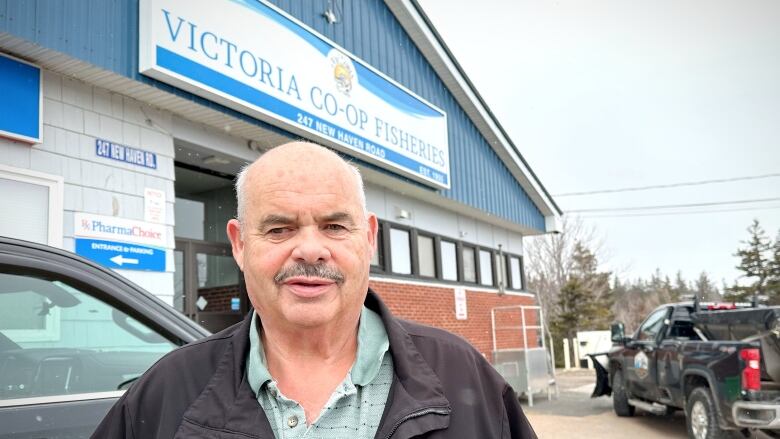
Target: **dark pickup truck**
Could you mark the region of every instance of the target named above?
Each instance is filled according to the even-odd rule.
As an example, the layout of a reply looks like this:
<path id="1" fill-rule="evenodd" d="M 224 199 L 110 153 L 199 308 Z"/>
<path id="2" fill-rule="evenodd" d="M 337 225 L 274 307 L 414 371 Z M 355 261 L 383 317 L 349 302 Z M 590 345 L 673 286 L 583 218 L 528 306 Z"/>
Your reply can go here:
<path id="1" fill-rule="evenodd" d="M 597 373 L 597 382 L 592 397 L 612 394 L 614 411 L 619 416 L 632 416 L 637 408 L 657 414 L 669 414 L 679 409 L 685 410 L 689 438 L 716 439 L 742 434 L 747 437 L 759 429 L 771 437 L 780 437 L 780 307 L 755 307 L 689 302 L 664 305 L 651 312 L 632 337 L 625 337 L 622 323 L 612 325 L 613 348 L 608 352 L 592 355 Z M 608 360 L 602 364 L 596 359 L 604 354 Z"/>

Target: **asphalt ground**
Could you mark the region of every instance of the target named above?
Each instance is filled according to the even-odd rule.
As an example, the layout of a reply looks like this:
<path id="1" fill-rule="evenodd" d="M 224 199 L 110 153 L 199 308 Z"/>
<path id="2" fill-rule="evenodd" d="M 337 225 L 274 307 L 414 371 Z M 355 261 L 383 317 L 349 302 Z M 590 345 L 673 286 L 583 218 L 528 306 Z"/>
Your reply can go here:
<path id="1" fill-rule="evenodd" d="M 557 376 L 559 398 L 548 401 L 545 394 L 535 394 L 533 407 L 529 407 L 527 399 L 522 400 L 524 410 L 539 438 L 574 438 L 583 437 L 646 439 L 662 438 L 675 439 L 687 438 L 686 426 L 684 414 L 680 411 L 671 416 L 666 417 L 653 415 L 637 410 L 635 417 L 625 418 L 616 417 L 612 409 L 612 397 L 589 398 L 595 384 L 595 372 L 587 370 L 558 371 Z"/>

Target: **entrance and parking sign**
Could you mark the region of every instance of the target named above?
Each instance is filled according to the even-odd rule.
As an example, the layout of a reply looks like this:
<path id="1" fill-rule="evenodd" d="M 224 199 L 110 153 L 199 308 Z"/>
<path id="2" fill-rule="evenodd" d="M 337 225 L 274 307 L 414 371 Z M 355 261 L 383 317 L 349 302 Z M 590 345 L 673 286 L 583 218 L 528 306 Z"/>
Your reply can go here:
<path id="1" fill-rule="evenodd" d="M 77 212 L 74 217 L 75 252 L 108 268 L 116 269 L 154 271 L 160 272 L 169 271 L 166 263 L 167 231 L 164 225 L 117 217 L 103 216 Z"/>

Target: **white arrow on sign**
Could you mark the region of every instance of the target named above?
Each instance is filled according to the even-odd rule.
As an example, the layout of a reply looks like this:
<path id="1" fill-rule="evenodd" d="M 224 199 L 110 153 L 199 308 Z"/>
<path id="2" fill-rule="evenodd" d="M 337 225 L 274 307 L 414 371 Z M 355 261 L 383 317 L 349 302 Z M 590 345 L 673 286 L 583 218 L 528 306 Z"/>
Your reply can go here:
<path id="1" fill-rule="evenodd" d="M 140 260 L 131 258 L 125 258 L 120 254 L 116 256 L 109 259 L 111 261 L 120 266 L 124 264 L 138 264 Z"/>

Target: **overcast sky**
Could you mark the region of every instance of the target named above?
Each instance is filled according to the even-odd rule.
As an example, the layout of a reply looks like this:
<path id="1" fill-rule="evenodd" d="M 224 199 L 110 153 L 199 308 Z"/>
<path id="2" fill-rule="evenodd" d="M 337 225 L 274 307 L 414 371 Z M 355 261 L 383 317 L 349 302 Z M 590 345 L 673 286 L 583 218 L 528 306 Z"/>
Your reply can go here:
<path id="1" fill-rule="evenodd" d="M 780 1 L 764 0 L 529 1 L 418 0 L 474 84 L 551 194 L 780 173 Z M 606 268 L 629 277 L 647 277 L 657 268 L 671 276 L 679 269 L 688 280 L 705 271 L 720 285 L 723 278 L 730 284 L 738 275 L 734 253 L 752 219 L 756 217 L 773 238 L 780 228 L 780 201 L 699 208 L 709 213 L 661 215 L 697 209 L 659 209 L 645 212 L 656 216 L 633 216 L 588 218 L 606 240 Z M 726 183 L 578 197 L 554 197 L 563 210 L 701 203 L 780 197 L 780 177 Z M 635 214 L 643 212 L 604 212 L 597 215 Z"/>

